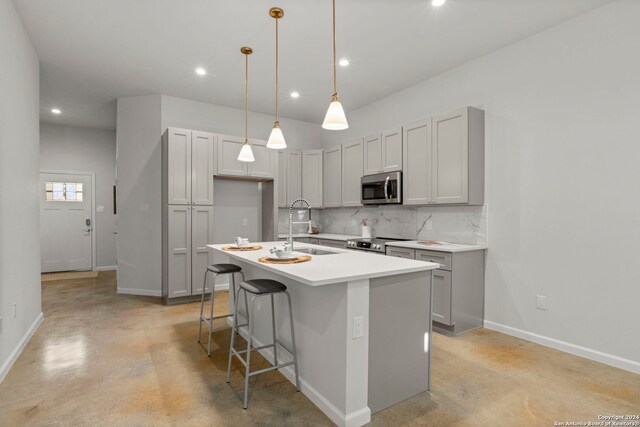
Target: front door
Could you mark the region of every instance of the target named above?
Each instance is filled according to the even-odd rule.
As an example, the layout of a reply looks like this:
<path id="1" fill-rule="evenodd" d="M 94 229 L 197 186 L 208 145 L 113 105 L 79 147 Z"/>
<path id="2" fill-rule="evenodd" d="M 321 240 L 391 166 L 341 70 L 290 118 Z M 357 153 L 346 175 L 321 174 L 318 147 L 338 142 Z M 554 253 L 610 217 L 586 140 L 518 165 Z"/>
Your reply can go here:
<path id="1" fill-rule="evenodd" d="M 78 270 L 92 270 L 92 232 L 93 228 L 92 219 L 92 176 L 84 174 L 44 173 L 40 173 L 41 234 L 41 272 L 48 272 Z"/>

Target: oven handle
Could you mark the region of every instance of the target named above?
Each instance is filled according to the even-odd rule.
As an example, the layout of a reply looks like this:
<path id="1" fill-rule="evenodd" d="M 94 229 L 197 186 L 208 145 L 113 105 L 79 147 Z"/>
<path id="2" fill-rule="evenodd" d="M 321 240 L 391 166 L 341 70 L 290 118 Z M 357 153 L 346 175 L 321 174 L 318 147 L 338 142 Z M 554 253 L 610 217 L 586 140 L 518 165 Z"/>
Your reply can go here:
<path id="1" fill-rule="evenodd" d="M 384 186 L 385 192 L 385 200 L 388 204 L 390 201 L 389 192 L 388 187 L 391 179 L 390 176 L 387 176 L 385 182 L 385 188 Z"/>

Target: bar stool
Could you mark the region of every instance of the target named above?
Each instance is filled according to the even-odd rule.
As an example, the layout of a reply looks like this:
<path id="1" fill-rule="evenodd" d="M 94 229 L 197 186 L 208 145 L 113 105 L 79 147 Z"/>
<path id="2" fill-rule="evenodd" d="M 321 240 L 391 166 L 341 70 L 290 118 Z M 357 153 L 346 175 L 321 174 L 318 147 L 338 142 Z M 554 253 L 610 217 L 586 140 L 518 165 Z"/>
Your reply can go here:
<path id="1" fill-rule="evenodd" d="M 232 334 L 229 355 L 227 375 L 227 383 L 230 383 L 230 377 L 232 357 L 235 355 L 240 361 L 245 368 L 244 395 L 243 409 L 247 409 L 248 403 L 248 397 L 249 377 L 291 365 L 294 365 L 295 378 L 296 382 L 296 390 L 300 392 L 297 360 L 291 300 L 290 296 L 285 285 L 278 281 L 267 279 L 254 279 L 252 280 L 243 280 L 240 284 L 235 300 L 234 321 L 234 327 L 247 327 L 247 346 L 246 350 L 236 350 L 234 346 L 235 338 L 235 334 Z M 273 343 L 270 344 L 252 348 L 252 319 L 254 319 L 254 315 L 253 311 L 256 299 L 264 296 L 270 296 L 271 301 L 272 331 Z M 286 295 L 288 302 L 291 335 L 292 349 L 288 349 L 276 336 L 274 295 L 282 293 Z M 274 351 L 274 366 L 253 372 L 250 369 L 251 351 L 259 350 L 273 347 Z M 247 293 L 252 294 L 250 314 L 246 324 L 242 325 L 237 325 L 237 308 L 240 291 L 244 291 L 245 301 L 245 306 Z M 289 362 L 278 364 L 277 349 L 277 344 L 293 356 L 293 360 Z M 246 352 L 246 360 L 240 356 Z"/>
<path id="2" fill-rule="evenodd" d="M 230 287 L 231 295 L 235 295 L 236 291 L 235 284 L 235 273 L 240 273 L 244 282 L 244 275 L 239 266 L 234 264 L 213 264 L 208 266 L 206 271 L 205 271 L 202 291 L 199 328 L 198 342 L 201 342 L 201 337 L 202 323 L 204 322 L 208 328 L 208 347 L 207 352 L 209 357 L 211 353 L 211 338 L 213 327 L 213 320 L 233 316 L 233 313 L 213 317 L 214 305 L 215 281 L 218 275 L 231 274 L 231 282 Z M 207 281 L 209 273 L 213 274 L 213 281 L 210 294 L 210 315 L 208 318 L 204 316 L 204 300 L 206 289 Z M 247 300 L 245 294 L 245 308 L 247 308 Z M 237 332 L 237 327 L 233 329 Z M 235 306 L 237 310 L 237 304 Z"/>

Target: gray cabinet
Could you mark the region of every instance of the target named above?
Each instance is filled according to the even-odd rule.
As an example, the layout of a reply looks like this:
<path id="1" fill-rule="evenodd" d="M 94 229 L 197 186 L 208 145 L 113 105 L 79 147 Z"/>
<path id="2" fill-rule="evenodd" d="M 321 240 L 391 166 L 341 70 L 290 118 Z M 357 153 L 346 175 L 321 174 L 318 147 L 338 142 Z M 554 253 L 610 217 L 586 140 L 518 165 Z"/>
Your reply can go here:
<path id="1" fill-rule="evenodd" d="M 403 165 L 402 162 L 402 128 L 392 130 L 373 135 L 364 138 L 364 175 L 368 175 L 402 170 Z"/>
<path id="2" fill-rule="evenodd" d="M 168 246 L 167 261 L 165 264 L 166 270 L 166 289 L 163 290 L 164 296 L 170 298 L 182 297 L 191 295 L 191 206 L 185 205 L 173 205 L 168 207 Z"/>
<path id="3" fill-rule="evenodd" d="M 342 146 L 338 145 L 329 149 L 324 150 L 323 167 L 323 206 L 327 208 L 330 207 L 338 207 L 342 206 L 342 174 L 343 170 L 342 163 Z"/>
<path id="4" fill-rule="evenodd" d="M 410 259 L 415 259 L 415 252 L 417 252 L 413 249 L 404 248 L 398 247 L 387 247 L 386 252 L 387 255 L 401 258 Z"/>
<path id="5" fill-rule="evenodd" d="M 404 204 L 411 205 L 438 204 L 459 204 L 482 205 L 484 201 L 484 111 L 471 107 L 466 107 L 450 113 L 403 126 L 403 160 Z"/>
<path id="6" fill-rule="evenodd" d="M 273 150 L 266 148 L 266 141 L 250 140 L 255 160 L 254 162 L 242 162 L 237 159 L 245 139 L 237 137 L 219 135 L 217 143 L 217 174 L 225 176 L 247 176 L 259 178 L 275 178 L 277 159 L 277 153 Z"/>
<path id="7" fill-rule="evenodd" d="M 363 143 L 363 138 L 344 144 L 342 150 L 342 206 L 361 206 L 361 179 L 363 175 L 364 162 Z"/>
<path id="8" fill-rule="evenodd" d="M 318 244 L 324 246 L 343 249 L 345 248 L 345 242 L 343 241 L 335 240 L 323 239 L 319 239 Z"/>
<path id="9" fill-rule="evenodd" d="M 302 197 L 302 152 L 297 150 L 287 150 L 286 154 L 287 170 L 287 207 L 294 201 Z"/>
<path id="10" fill-rule="evenodd" d="M 312 208 L 323 208 L 323 150 L 307 150 L 302 152 L 302 197 L 307 200 Z"/>
<path id="11" fill-rule="evenodd" d="M 277 184 L 278 192 L 278 207 L 282 208 L 287 207 L 287 186 L 288 178 L 287 180 L 286 161 L 286 150 L 280 150 L 277 152 L 278 164 Z"/>
<path id="12" fill-rule="evenodd" d="M 166 187 L 166 203 L 179 205 L 198 204 L 213 204 L 213 185 L 215 136 L 209 133 L 170 128 L 163 134 L 163 166 L 164 176 L 163 180 Z"/>
<path id="13" fill-rule="evenodd" d="M 207 266 L 213 264 L 213 254 L 211 249 L 205 246 L 213 242 L 213 206 L 200 206 L 196 205 L 191 208 L 191 289 L 192 295 L 196 295 L 201 294 L 204 276 Z M 209 286 L 213 284 L 211 280 L 206 289 L 206 293 L 210 291 Z"/>
<path id="14" fill-rule="evenodd" d="M 431 119 L 426 119 L 403 126 L 403 205 L 423 205 L 432 203 L 432 184 L 431 180 L 432 148 L 432 130 Z"/>
<path id="15" fill-rule="evenodd" d="M 446 252 L 423 250 L 416 250 L 416 260 L 440 263 L 440 267 L 433 271 L 433 298 L 432 317 L 434 330 L 449 335 L 458 335 L 483 326 L 484 320 L 484 250 L 450 253 Z"/>

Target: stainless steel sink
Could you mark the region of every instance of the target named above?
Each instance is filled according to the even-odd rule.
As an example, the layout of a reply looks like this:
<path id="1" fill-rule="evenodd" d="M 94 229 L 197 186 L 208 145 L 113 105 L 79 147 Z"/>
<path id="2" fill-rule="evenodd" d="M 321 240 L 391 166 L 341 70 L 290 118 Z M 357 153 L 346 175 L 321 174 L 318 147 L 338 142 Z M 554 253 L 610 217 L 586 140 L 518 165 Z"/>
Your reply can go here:
<path id="1" fill-rule="evenodd" d="M 303 248 L 301 249 L 294 249 L 293 253 L 294 252 L 298 252 L 307 254 L 312 255 L 324 255 L 337 254 L 340 252 L 327 251 L 327 250 L 312 248 Z"/>

